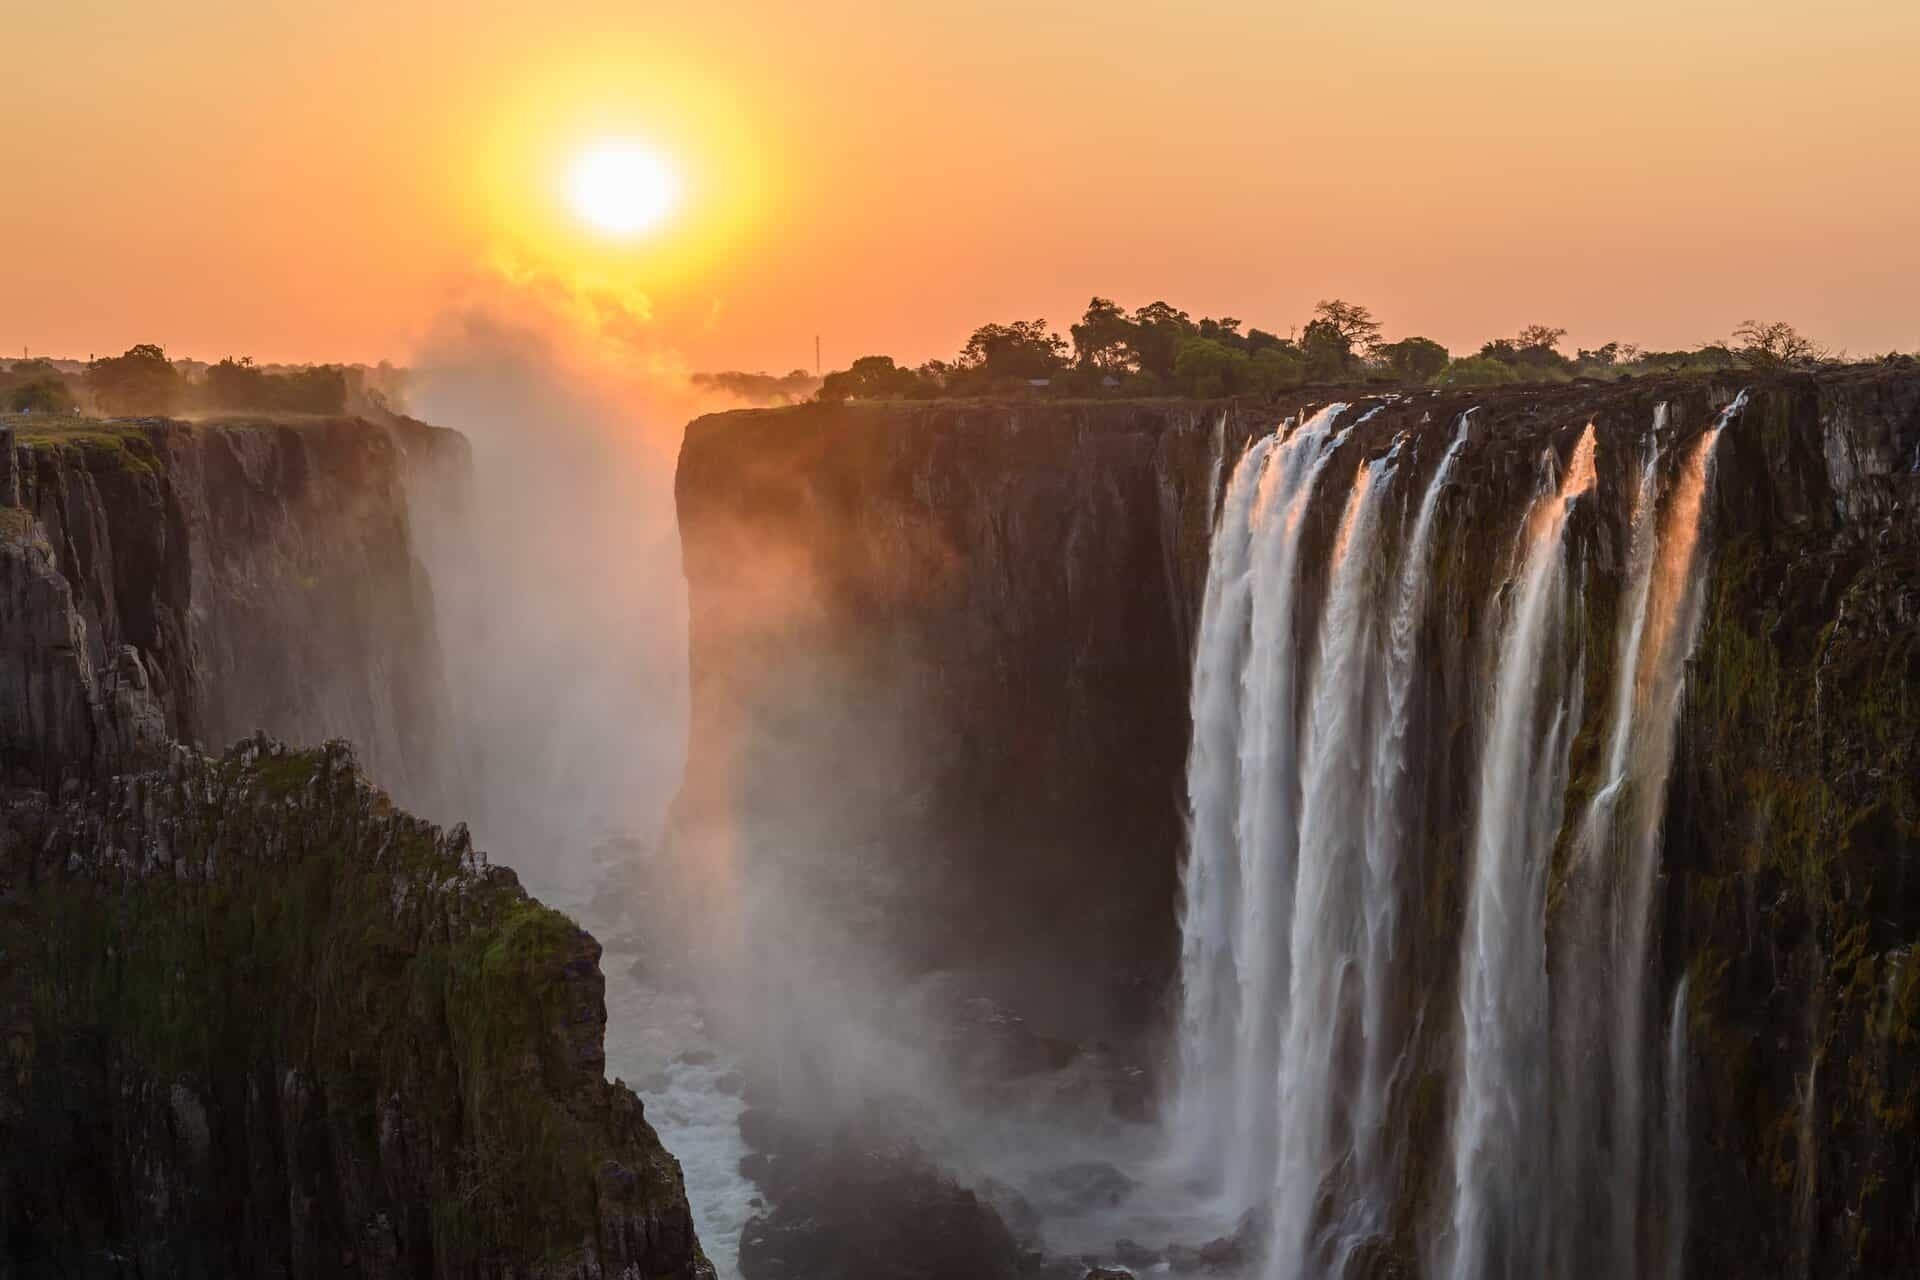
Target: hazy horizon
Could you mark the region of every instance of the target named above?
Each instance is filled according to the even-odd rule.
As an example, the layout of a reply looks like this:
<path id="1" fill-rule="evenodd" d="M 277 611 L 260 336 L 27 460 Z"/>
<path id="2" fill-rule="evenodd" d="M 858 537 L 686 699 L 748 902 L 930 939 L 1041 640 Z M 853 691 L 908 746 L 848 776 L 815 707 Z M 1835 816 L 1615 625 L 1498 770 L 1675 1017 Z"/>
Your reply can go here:
<path id="1" fill-rule="evenodd" d="M 1843 0 L 1810 25 L 1798 5 L 1628 1 L 1576 13 L 1500 0 L 1434 10 L 1399 0 L 1353 15 L 1334 3 L 1020 6 L 998 1 L 940 13 L 829 1 L 799 9 L 756 3 L 649 12 L 594 2 L 528 22 L 504 8 L 337 6 L 205 2 L 163 12 L 78 0 L 11 16 L 13 62 L 0 101 L 14 127 L 14 169 L 0 224 L 10 260 L 0 287 L 0 353 L 110 353 L 147 340 L 190 358 L 408 363 L 447 313 L 504 293 L 556 299 L 661 369 L 811 369 L 816 334 L 828 369 L 875 351 L 914 361 L 951 355 L 977 323 L 1043 316 L 1063 332 L 1095 292 L 1134 307 L 1155 299 L 1285 332 L 1326 296 L 1365 302 L 1395 337 L 1422 333 L 1458 351 L 1535 322 L 1567 327 L 1569 347 L 1618 340 L 1671 348 L 1722 338 L 1745 318 L 1779 319 L 1854 355 L 1920 347 L 1909 291 L 1920 274 L 1920 172 L 1900 160 L 1920 125 L 1920 83 L 1904 67 L 1920 44 L 1920 6 Z M 669 158 L 681 196 L 661 226 L 629 240 L 600 235 L 569 215 L 561 188 L 569 156 L 603 138 L 639 138 Z"/>

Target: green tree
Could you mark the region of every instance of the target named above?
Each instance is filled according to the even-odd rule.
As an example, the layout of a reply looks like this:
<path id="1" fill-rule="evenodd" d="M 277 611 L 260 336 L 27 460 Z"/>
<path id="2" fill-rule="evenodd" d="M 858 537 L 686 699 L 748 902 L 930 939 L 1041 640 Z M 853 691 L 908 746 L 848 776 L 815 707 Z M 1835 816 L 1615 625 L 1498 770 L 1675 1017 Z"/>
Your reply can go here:
<path id="1" fill-rule="evenodd" d="M 33 377 L 15 386 L 8 392 L 6 402 L 9 411 L 17 413 L 69 413 L 75 408 L 75 399 L 66 382 L 56 375 Z"/>
<path id="2" fill-rule="evenodd" d="M 334 415 L 344 411 L 348 392 L 346 374 L 341 367 L 327 365 L 301 368 L 282 375 L 270 375 L 274 408 L 294 412 Z"/>
<path id="3" fill-rule="evenodd" d="M 1315 382 L 1344 382 L 1352 376 L 1356 362 L 1353 342 L 1339 326 L 1330 320 L 1320 318 L 1309 322 L 1302 334 L 1300 344 L 1308 380 Z"/>
<path id="4" fill-rule="evenodd" d="M 849 399 L 892 399 L 917 398 L 925 389 L 923 375 L 912 369 L 898 367 L 890 356 L 878 355 L 859 358 L 846 370 L 828 373 L 816 396 L 823 401 L 843 401 Z"/>
<path id="5" fill-rule="evenodd" d="M 1289 341 L 1257 348 L 1251 356 L 1249 373 L 1252 391 L 1262 395 L 1273 396 L 1283 391 L 1304 385 L 1307 377 L 1306 359 Z"/>
<path id="6" fill-rule="evenodd" d="M 1246 351 L 1249 345 L 1247 337 L 1240 332 L 1241 321 L 1236 318 L 1226 317 L 1220 319 L 1202 318 L 1195 329 L 1197 336 L 1237 351 Z"/>
<path id="7" fill-rule="evenodd" d="M 1133 340 L 1136 332 L 1135 326 L 1120 307 L 1111 300 L 1096 296 L 1090 302 L 1081 322 L 1069 327 L 1078 365 L 1113 375 L 1128 371 L 1134 364 Z"/>
<path id="8" fill-rule="evenodd" d="M 1251 382 L 1252 364 L 1250 357 L 1216 340 L 1197 336 L 1183 339 L 1179 344 L 1174 367 L 1175 381 L 1186 395 L 1209 398 L 1233 394 L 1247 388 Z"/>
<path id="9" fill-rule="evenodd" d="M 136 344 L 120 356 L 99 358 L 89 363 L 85 376 L 86 384 L 100 410 L 110 415 L 165 414 L 172 412 L 179 398 L 181 378 L 160 347 L 153 344 Z"/>
<path id="10" fill-rule="evenodd" d="M 1825 357 L 1826 351 L 1785 322 L 1760 322 L 1749 320 L 1742 323 L 1734 332 L 1734 353 L 1743 364 L 1755 369 L 1776 369 L 1816 361 Z"/>
<path id="11" fill-rule="evenodd" d="M 1367 307 L 1337 299 L 1319 301 L 1315 308 L 1315 320 L 1308 325 L 1309 329 L 1318 324 L 1336 330 L 1344 340 L 1349 356 L 1369 354 L 1378 344 L 1381 326 Z M 1306 345 L 1304 333 L 1302 345 Z"/>
<path id="12" fill-rule="evenodd" d="M 1043 319 L 1005 324 L 987 324 L 976 329 L 962 350 L 958 363 L 961 368 L 983 377 L 990 383 L 1013 379 L 1022 381 L 1050 377 L 1065 366 L 1067 345 L 1063 338 L 1049 330 Z"/>
<path id="13" fill-rule="evenodd" d="M 1514 365 L 1482 355 L 1452 361 L 1434 380 L 1444 386 L 1479 386 L 1508 384 L 1521 380 L 1521 375 Z"/>
<path id="14" fill-rule="evenodd" d="M 1424 383 L 1430 380 L 1448 365 L 1449 352 L 1437 342 L 1423 337 L 1415 336 L 1379 346 L 1376 353 L 1398 380 L 1403 382 Z"/>
<path id="15" fill-rule="evenodd" d="M 1578 349 L 1575 359 L 1576 364 L 1610 368 L 1620 365 L 1633 363 L 1641 355 L 1636 345 L 1611 341 L 1595 349 Z"/>
<path id="16" fill-rule="evenodd" d="M 1478 354 L 1479 358 L 1498 362 L 1509 366 L 1525 377 L 1539 380 L 1570 372 L 1574 367 L 1572 362 L 1556 350 L 1556 344 L 1565 335 L 1565 330 L 1542 325 L 1527 325 L 1515 338 L 1494 340 L 1483 345 Z"/>
<path id="17" fill-rule="evenodd" d="M 1567 333 L 1566 329 L 1537 324 L 1531 324 L 1523 327 L 1512 343 L 1516 348 L 1523 351 L 1544 349 L 1553 352 Z"/>
<path id="18" fill-rule="evenodd" d="M 1195 327 L 1186 313 L 1163 301 L 1156 301 L 1136 310 L 1133 317 L 1134 335 L 1131 339 L 1137 366 L 1141 371 L 1161 380 L 1175 377 L 1175 365 L 1181 340 L 1196 334 Z"/>
<path id="19" fill-rule="evenodd" d="M 264 409 L 269 407 L 265 372 L 257 367 L 249 356 L 237 358 L 227 357 L 207 369 L 204 378 L 204 396 L 209 408 L 219 409 Z"/>

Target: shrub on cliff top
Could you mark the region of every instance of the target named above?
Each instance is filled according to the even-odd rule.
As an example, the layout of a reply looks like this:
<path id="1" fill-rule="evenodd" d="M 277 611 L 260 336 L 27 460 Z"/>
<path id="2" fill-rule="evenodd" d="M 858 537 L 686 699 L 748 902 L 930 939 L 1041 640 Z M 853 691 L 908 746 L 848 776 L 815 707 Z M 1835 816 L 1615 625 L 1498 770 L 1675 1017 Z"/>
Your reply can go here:
<path id="1" fill-rule="evenodd" d="M 1434 380 L 1440 386 L 1480 386 L 1508 384 L 1520 381 L 1522 376 L 1515 367 L 1502 361 L 1481 356 L 1456 359 L 1446 366 Z"/>
<path id="2" fill-rule="evenodd" d="M 75 398 L 64 380 L 55 375 L 34 378 L 11 389 L 6 400 L 8 411 L 19 413 L 49 413 L 62 414 L 72 412 L 75 406 Z"/>
<path id="3" fill-rule="evenodd" d="M 116 416 L 163 415 L 174 411 L 182 389 L 182 378 L 159 345 L 137 344 L 119 356 L 103 357 L 90 361 L 85 376 L 86 385 L 101 412 Z"/>

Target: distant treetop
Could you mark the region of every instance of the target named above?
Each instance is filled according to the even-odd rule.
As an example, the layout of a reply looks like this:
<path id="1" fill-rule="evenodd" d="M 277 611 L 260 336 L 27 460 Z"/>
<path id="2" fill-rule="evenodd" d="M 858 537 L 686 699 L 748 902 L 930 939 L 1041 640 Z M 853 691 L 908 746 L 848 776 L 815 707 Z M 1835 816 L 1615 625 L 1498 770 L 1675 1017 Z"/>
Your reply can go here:
<path id="1" fill-rule="evenodd" d="M 43 358 L 19 360 L 0 372 L 0 410 L 23 413 L 88 413 L 111 417 L 155 416 L 228 412 L 339 414 L 387 408 L 387 395 L 399 387 L 399 373 L 387 364 L 374 368 L 319 365 L 262 368 L 247 357 L 228 357 L 213 365 L 170 359 L 160 345 L 142 342 L 119 354 L 91 359 L 76 374 L 74 362 L 57 363 Z"/>
<path id="2" fill-rule="evenodd" d="M 1284 338 L 1231 317 L 1197 319 L 1160 299 L 1129 312 L 1109 298 L 1094 296 L 1066 340 L 1039 319 L 985 324 L 973 331 L 956 359 L 906 367 L 883 355 L 865 356 L 823 379 L 816 396 L 821 399 L 922 399 L 984 395 L 1262 397 L 1304 385 L 1485 385 L 1712 371 L 1737 366 L 1762 369 L 1803 366 L 1824 358 L 1823 351 L 1784 323 L 1744 323 L 1730 342 L 1673 352 L 1644 352 L 1635 345 L 1613 342 L 1569 357 L 1560 351 L 1566 328 L 1528 323 L 1514 337 L 1489 340 L 1471 355 L 1456 357 L 1437 341 L 1417 335 L 1385 341 L 1383 325 L 1365 305 L 1337 298 L 1319 301 L 1305 325 Z"/>

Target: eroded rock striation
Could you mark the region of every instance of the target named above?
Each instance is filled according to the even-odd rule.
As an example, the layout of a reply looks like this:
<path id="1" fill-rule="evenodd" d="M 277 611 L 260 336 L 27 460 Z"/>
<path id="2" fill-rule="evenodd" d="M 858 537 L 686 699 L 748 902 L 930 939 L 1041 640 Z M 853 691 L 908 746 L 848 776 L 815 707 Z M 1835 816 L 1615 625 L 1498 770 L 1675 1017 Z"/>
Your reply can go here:
<path id="1" fill-rule="evenodd" d="M 18 418 L 0 424 L 0 550 L 11 587 L 0 610 L 0 774 L 50 783 L 88 773 L 135 742 L 100 709 L 117 698 L 140 706 L 142 715 L 169 738 L 217 747 L 259 729 L 302 743 L 342 736 L 356 742 L 377 776 L 404 795 L 423 782 L 444 717 L 430 586 L 415 557 L 404 490 L 411 467 L 465 464 L 466 442 L 455 433 L 406 419 L 219 420 L 207 423 Z M 73 655 L 56 675 L 48 663 L 55 649 Z"/>

